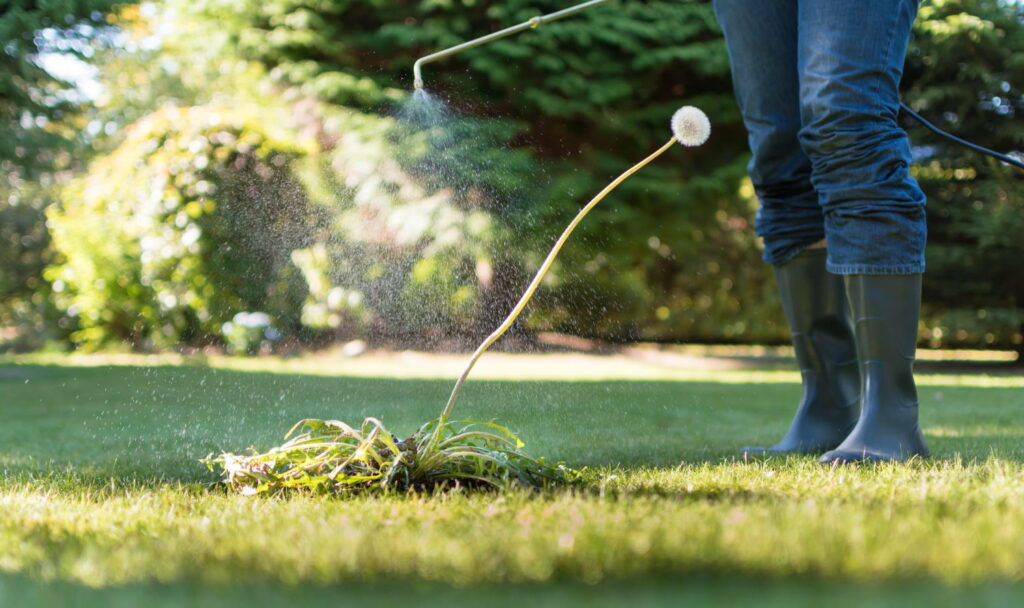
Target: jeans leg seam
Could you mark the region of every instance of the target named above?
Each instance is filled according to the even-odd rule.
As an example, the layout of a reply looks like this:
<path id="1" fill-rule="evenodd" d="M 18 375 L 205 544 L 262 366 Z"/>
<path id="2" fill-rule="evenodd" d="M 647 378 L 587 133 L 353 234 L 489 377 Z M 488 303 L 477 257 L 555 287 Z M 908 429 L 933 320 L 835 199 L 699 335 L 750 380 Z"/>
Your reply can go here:
<path id="1" fill-rule="evenodd" d="M 890 28 L 887 33 L 887 44 L 883 62 L 883 66 L 887 69 L 892 51 L 896 29 L 900 19 L 900 11 L 898 10 L 893 12 L 894 17 L 890 24 Z M 873 91 L 875 99 L 880 107 L 876 109 L 880 111 L 885 109 L 883 100 L 881 94 L 882 79 L 876 78 L 874 81 Z M 897 81 L 897 100 L 898 98 L 898 83 Z"/>

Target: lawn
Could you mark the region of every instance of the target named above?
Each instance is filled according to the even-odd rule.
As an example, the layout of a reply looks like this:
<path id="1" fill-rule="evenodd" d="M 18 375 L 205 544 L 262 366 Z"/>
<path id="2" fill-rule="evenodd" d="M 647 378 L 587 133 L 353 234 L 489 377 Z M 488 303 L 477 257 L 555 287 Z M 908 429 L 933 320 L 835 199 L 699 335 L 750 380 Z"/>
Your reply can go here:
<path id="1" fill-rule="evenodd" d="M 271 447 L 299 417 L 324 417 L 355 421 L 375 415 L 397 434 L 409 432 L 441 409 L 461 358 L 398 355 L 347 360 L 202 360 L 40 357 L 0 359 L 0 605 L 164 606 L 407 603 L 418 605 L 623 605 L 754 603 L 761 605 L 862 605 L 877 602 L 1000 605 L 1024 600 L 1024 380 L 1022 374 L 919 374 L 924 429 L 935 456 L 927 463 L 830 469 L 807 457 L 748 464 L 735 456 L 738 446 L 769 442 L 783 432 L 800 391 L 796 374 L 769 368 L 698 369 L 618 357 L 493 355 L 465 391 L 455 416 L 502 422 L 519 433 L 531 454 L 598 470 L 603 481 L 573 492 L 401 496 L 339 500 L 299 496 L 275 499 L 239 497 L 206 487 L 215 478 L 197 462 L 212 451 Z"/>

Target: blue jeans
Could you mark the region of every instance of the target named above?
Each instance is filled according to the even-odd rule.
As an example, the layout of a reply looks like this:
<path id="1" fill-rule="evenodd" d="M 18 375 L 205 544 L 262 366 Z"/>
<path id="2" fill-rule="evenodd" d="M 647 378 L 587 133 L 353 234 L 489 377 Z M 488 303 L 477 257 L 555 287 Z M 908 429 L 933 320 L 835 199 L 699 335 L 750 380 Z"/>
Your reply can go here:
<path id="1" fill-rule="evenodd" d="M 898 125 L 899 85 L 911 27 L 917 11 L 917 0 L 713 0 L 728 48 L 735 90 L 753 154 L 748 170 L 760 202 L 756 224 L 757 234 L 764 239 L 766 262 L 780 266 L 811 244 L 828 239 L 828 271 L 839 274 L 911 274 L 924 272 L 925 196 L 909 173 L 910 153 L 907 135 Z"/>

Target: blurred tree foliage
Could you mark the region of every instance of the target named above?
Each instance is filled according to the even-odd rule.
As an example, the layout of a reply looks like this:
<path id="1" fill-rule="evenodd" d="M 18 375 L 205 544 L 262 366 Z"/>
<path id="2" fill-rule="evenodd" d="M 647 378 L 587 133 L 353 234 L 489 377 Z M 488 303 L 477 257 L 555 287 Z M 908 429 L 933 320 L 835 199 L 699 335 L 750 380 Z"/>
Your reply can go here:
<path id="1" fill-rule="evenodd" d="M 477 142 L 478 154 L 449 157 L 425 166 L 443 177 L 436 186 L 477 194 L 459 199 L 462 208 L 485 210 L 499 226 L 473 264 L 467 259 L 451 294 L 466 287 L 479 295 L 475 319 L 461 322 L 478 334 L 503 316 L 565 222 L 605 183 L 668 139 L 667 119 L 682 102 L 700 105 L 716 118 L 711 144 L 697 152 L 677 150 L 627 183 L 583 223 L 531 310 L 530 326 L 614 339 L 677 339 L 716 341 L 785 339 L 769 274 L 760 262 L 756 240 L 749 228 L 753 202 L 749 192 L 741 192 L 746 147 L 729 86 L 727 56 L 708 2 L 623 2 L 611 4 L 425 67 L 426 85 L 474 126 L 451 137 L 460 143 Z M 556 1 L 465 2 L 309 1 L 234 2 L 207 0 L 201 10 L 224 26 L 242 56 L 264 63 L 275 82 L 302 95 L 367 113 L 394 114 L 410 83 L 412 62 L 420 55 L 566 5 Z M 417 158 L 403 164 L 412 173 L 428 177 Z M 444 280 L 422 281 L 444 289 Z M 513 151 L 529 153 L 512 162 Z"/>
<path id="2" fill-rule="evenodd" d="M 45 209 L 52 201 L 54 188 L 41 185 L 33 180 L 23 178 L 18 170 L 10 170 L 1 176 L 8 182 L 0 187 L 0 351 L 12 349 L 23 350 L 39 349 L 62 335 L 61 324 L 66 324 L 50 299 L 50 286 L 43 276 L 43 271 L 53 260 L 50 235 L 46 226 Z"/>
<path id="3" fill-rule="evenodd" d="M 61 121 L 79 107 L 71 83 L 56 77 L 42 67 L 41 57 L 46 54 L 59 54 L 67 58 L 89 58 L 96 52 L 93 43 L 98 28 L 106 26 L 106 13 L 113 4 L 113 0 L 4 0 L 0 5 L 0 39 L 3 49 L 0 53 L 0 161 L 7 171 L 15 166 L 23 170 L 49 168 L 54 149 L 67 142 L 69 132 Z"/>
<path id="4" fill-rule="evenodd" d="M 929 240 L 925 301 L 925 336 L 932 344 L 1013 347 L 1024 353 L 1024 275 L 1018 266 L 1024 247 L 1024 173 L 985 156 L 956 146 L 907 121 L 918 155 L 915 173 L 929 197 Z M 1024 4 L 1002 0 L 933 0 L 921 7 L 914 44 L 908 56 L 905 97 L 915 110 L 945 129 L 997 151 L 1015 151 L 1020 159 L 1024 154 Z"/>
<path id="5" fill-rule="evenodd" d="M 668 139 L 667 118 L 683 102 L 701 106 L 714 119 L 712 140 L 697 151 L 677 148 L 630 180 L 591 214 L 574 236 L 530 310 L 526 326 L 610 339 L 782 342 L 787 339 L 773 284 L 751 228 L 755 199 L 743 169 L 749 154 L 730 86 L 726 52 L 708 1 L 621 1 L 425 66 L 427 88 L 448 107 L 410 102 L 411 63 L 424 54 L 567 5 L 562 0 L 162 0 L 121 11 L 118 21 L 128 39 L 97 59 L 106 91 L 91 114 L 92 121 L 121 129 L 95 146 L 105 153 L 63 198 L 63 209 L 52 214 L 63 263 L 52 271 L 62 305 L 80 324 L 76 339 L 92 344 L 126 339 L 139 346 L 226 340 L 224 324 L 240 311 L 267 311 L 281 330 L 317 329 L 326 338 L 366 335 L 434 346 L 480 338 L 506 313 L 565 223 L 601 186 Z M 925 336 L 935 344 L 1019 346 L 1024 292 L 1010 265 L 1015 256 L 1014 227 L 1021 223 L 1020 176 L 913 128 L 918 175 L 932 199 Z M 1021 150 L 1022 8 L 1002 0 L 926 1 L 922 8 L 904 82 L 907 101 L 944 126 L 1003 151 Z M 272 227 L 278 220 L 247 209 L 287 199 L 298 208 L 285 233 L 305 236 L 275 241 L 273 255 L 258 250 L 215 259 L 218 238 L 257 239 L 238 230 L 240 213 Z M 215 142 L 222 129 L 238 138 L 263 137 L 280 166 L 223 144 L 210 146 L 273 172 L 266 184 L 230 162 L 188 168 L 192 152 L 173 143 L 195 137 Z M 103 240 L 82 227 L 93 214 L 109 219 L 130 216 L 114 237 Z M 159 237 L 179 248 L 157 265 L 142 259 L 143 240 Z M 197 193 L 163 175 L 179 165 L 184 179 L 208 184 L 209 192 Z M 182 117 L 205 116 L 214 107 L 221 121 L 210 132 Z M 254 198 L 230 185 L 255 179 L 268 192 Z M 180 247 L 191 224 L 199 228 L 195 251 Z M 241 286 L 230 274 L 263 271 L 251 286 Z M 164 185 L 147 200 L 145 184 L 154 179 Z M 217 202 L 193 218 L 187 206 Z"/>
<path id="6" fill-rule="evenodd" d="M 58 55 L 65 59 L 87 59 L 94 54 L 96 39 L 107 26 L 105 19 L 112 0 L 0 1 L 0 174 L 0 348 L 38 348 L 58 335 L 58 312 L 51 306 L 48 283 L 42 278 L 42 269 L 53 260 L 49 235 L 45 225 L 45 208 L 54 200 L 58 186 L 75 166 L 72 153 L 80 139 L 81 99 L 71 83 L 54 76 L 43 68 L 43 57 Z"/>

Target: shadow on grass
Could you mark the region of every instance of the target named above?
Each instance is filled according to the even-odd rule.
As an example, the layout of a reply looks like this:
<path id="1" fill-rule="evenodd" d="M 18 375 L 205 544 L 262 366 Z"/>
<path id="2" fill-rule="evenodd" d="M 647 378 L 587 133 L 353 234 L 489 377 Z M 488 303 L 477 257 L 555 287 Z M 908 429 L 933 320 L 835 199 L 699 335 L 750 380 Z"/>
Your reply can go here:
<path id="1" fill-rule="evenodd" d="M 798 369 L 795 358 L 791 356 L 770 354 L 758 355 L 733 355 L 711 354 L 699 356 L 647 352 L 636 358 L 672 367 L 740 371 L 794 371 Z M 992 360 L 916 360 L 915 371 L 922 374 L 941 374 L 953 375 L 978 374 L 1002 376 L 1012 375 L 1017 376 L 1024 374 L 1024 356 L 1012 361 Z M 617 354 L 615 350 L 607 354 Z"/>
<path id="2" fill-rule="evenodd" d="M 1024 360 L 1003 362 L 997 361 L 916 361 L 915 366 L 916 373 L 939 374 L 956 374 L 961 375 L 978 374 L 1002 376 L 1017 376 L 1024 375 Z"/>
<path id="3" fill-rule="evenodd" d="M 596 584 L 501 585 L 456 587 L 427 583 L 360 583 L 334 587 L 301 586 L 296 588 L 264 586 L 135 585 L 97 589 L 66 582 L 41 582 L 23 576 L 0 575 L 0 597 L 5 605 L 22 607 L 43 606 L 75 606 L 81 608 L 134 608 L 145 605 L 149 608 L 198 608 L 243 605 L 252 608 L 276 606 L 410 606 L 423 607 L 478 606 L 542 608 L 568 606 L 619 607 L 755 605 L 768 608 L 805 606 L 856 607 L 879 605 L 927 605 L 941 608 L 968 605 L 977 607 L 1018 605 L 1024 597 L 1024 585 L 996 584 L 973 587 L 949 587 L 925 581 L 886 583 L 849 583 L 797 578 L 771 579 L 737 576 L 689 574 L 671 578 Z"/>
<path id="4" fill-rule="evenodd" d="M 234 371 L 196 366 L 166 367 L 89 367 L 15 365 L 0 367 L 0 417 L 0 466 L 8 478 L 64 473 L 77 480 L 154 484 L 211 482 L 216 478 L 197 461 L 211 453 L 244 451 L 250 445 L 263 450 L 281 443 L 285 432 L 300 418 L 333 418 L 355 423 L 370 415 L 380 418 L 395 435 L 405 436 L 439 413 L 452 386 L 448 380 L 333 377 Z M 721 463 L 736 458 L 740 446 L 770 444 L 784 433 L 801 390 L 797 383 L 645 381 L 471 381 L 466 387 L 454 417 L 495 421 L 518 432 L 530 454 L 577 467 L 670 467 L 679 464 Z M 995 457 L 1024 463 L 1024 419 L 1019 388 L 943 387 L 922 388 L 923 424 L 936 459 L 961 457 L 967 460 Z"/>

